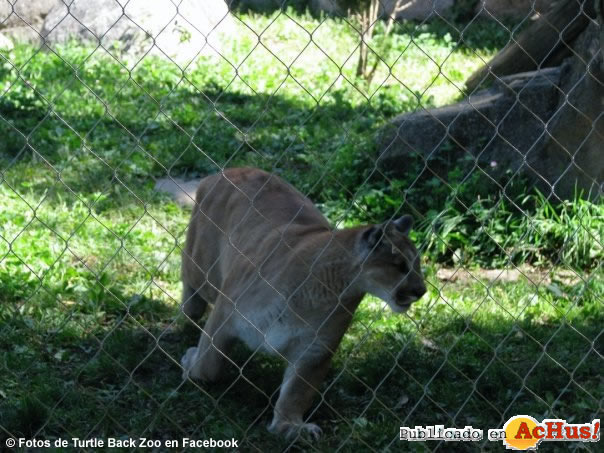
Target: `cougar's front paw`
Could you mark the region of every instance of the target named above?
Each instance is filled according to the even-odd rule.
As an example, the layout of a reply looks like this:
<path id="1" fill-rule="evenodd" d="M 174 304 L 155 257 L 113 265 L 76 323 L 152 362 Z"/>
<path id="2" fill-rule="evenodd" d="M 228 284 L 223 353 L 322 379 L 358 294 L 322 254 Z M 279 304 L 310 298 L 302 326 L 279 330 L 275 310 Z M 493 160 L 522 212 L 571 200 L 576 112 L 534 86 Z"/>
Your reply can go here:
<path id="1" fill-rule="evenodd" d="M 197 354 L 198 350 L 197 347 L 190 347 L 186 352 L 181 359 L 180 363 L 183 368 L 183 372 L 182 376 L 185 380 L 188 378 L 195 379 L 199 379 L 199 375 L 194 371 L 200 367 L 195 366 L 198 359 Z"/>
<path id="2" fill-rule="evenodd" d="M 310 438 L 314 441 L 318 441 L 322 435 L 322 431 L 320 427 L 313 423 L 295 423 L 284 421 L 278 422 L 274 420 L 269 426 L 268 429 L 270 433 L 281 435 L 288 439 L 292 438 L 299 434 Z"/>
<path id="3" fill-rule="evenodd" d="M 317 425 L 313 423 L 304 423 L 293 427 L 293 432 L 287 434 L 287 437 L 291 437 L 295 436 L 298 431 L 303 435 L 309 436 L 313 441 L 318 441 L 322 434 L 321 428 Z"/>

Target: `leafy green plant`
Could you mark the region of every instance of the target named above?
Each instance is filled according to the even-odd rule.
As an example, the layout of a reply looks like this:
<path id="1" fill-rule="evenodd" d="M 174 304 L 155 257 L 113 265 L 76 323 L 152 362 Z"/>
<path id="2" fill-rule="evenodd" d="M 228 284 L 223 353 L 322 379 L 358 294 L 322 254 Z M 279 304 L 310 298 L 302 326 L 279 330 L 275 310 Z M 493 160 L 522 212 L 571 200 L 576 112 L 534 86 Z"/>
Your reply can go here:
<path id="1" fill-rule="evenodd" d="M 542 265 L 555 263 L 580 269 L 590 269 L 600 265 L 603 257 L 602 244 L 604 229 L 604 205 L 579 198 L 554 205 L 540 193 L 536 193 L 511 202 L 500 199 L 496 201 L 489 199 L 477 200 L 466 209 L 452 203 L 434 217 L 427 218 L 423 223 L 423 231 L 428 249 L 437 261 L 452 263 L 461 258 L 489 267 L 504 266 L 508 263 Z"/>
<path id="2" fill-rule="evenodd" d="M 527 216 L 524 226 L 527 232 L 526 242 L 533 245 L 531 250 L 523 252 L 539 262 L 553 261 L 578 268 L 591 268 L 601 264 L 604 254 L 603 246 L 604 240 L 604 205 L 600 203 L 594 203 L 584 199 L 578 193 L 574 200 L 565 200 L 560 203 L 554 204 L 540 192 L 530 196 L 526 201 L 535 205 L 535 215 L 531 218 Z"/>

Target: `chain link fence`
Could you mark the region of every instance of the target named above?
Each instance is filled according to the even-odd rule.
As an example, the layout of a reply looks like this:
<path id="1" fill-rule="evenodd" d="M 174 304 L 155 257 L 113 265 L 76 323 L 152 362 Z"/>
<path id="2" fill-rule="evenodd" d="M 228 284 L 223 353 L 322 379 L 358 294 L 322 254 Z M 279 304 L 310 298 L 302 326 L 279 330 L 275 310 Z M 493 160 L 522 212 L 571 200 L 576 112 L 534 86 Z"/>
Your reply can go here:
<path id="1" fill-rule="evenodd" d="M 0 229 L 2 376 L 0 380 L 0 432 L 6 447 L 10 439 L 69 440 L 69 446 L 90 450 L 112 437 L 126 447 L 185 450 L 209 439 L 244 450 L 448 450 L 448 441 L 402 442 L 398 428 L 435 425 L 484 429 L 483 440 L 454 443 L 453 449 L 493 448 L 485 433 L 519 414 L 585 424 L 600 416 L 602 404 L 602 220 L 601 216 L 602 76 L 601 32 L 600 2 L 558 2 L 575 8 L 562 25 L 534 0 L 514 22 L 494 13 L 494 2 L 375 2 L 310 2 L 331 14 L 314 14 L 277 2 L 262 15 L 219 2 L 62 1 L 35 23 L 26 10 L 44 2 L 17 0 L 3 4 L 0 31 L 20 29 L 34 44 L 1 44 L 0 117 L 5 144 L 0 147 L 0 195 L 3 225 Z M 415 243 L 423 260 L 427 293 L 406 315 L 389 314 L 387 305 L 370 296 L 360 306 L 323 383 L 314 388 L 313 404 L 303 420 L 317 423 L 324 433 L 318 443 L 301 431 L 286 439 L 266 432 L 282 386 L 283 365 L 295 361 L 281 352 L 276 360 L 261 354 L 262 345 L 228 352 L 225 377 L 210 386 L 182 376 L 181 358 L 207 328 L 181 312 L 180 265 L 191 210 L 179 208 L 152 187 L 165 187 L 186 206 L 195 205 L 193 191 L 201 177 L 246 164 L 279 175 L 316 202 L 334 225 L 384 224 L 410 212 L 416 219 Z M 528 33 L 542 19 L 559 38 L 539 49 L 528 48 L 539 37 Z M 517 53 L 506 60 L 504 46 L 531 59 L 534 71 L 523 70 Z M 322 257 L 317 253 L 299 284 L 311 278 Z M 280 286 L 258 266 L 255 274 L 273 289 Z M 264 336 L 267 330 L 235 307 L 236 312 Z M 595 450 L 595 444 L 576 441 L 569 448 Z M 351 250 L 341 250 L 342 261 L 359 259 Z M 349 276 L 337 299 L 360 277 Z M 236 226 L 222 235 L 234 245 Z M 319 331 L 328 325 L 324 321 L 306 325 Z M 227 299 L 230 288 L 212 288 Z M 474 72 L 472 90 L 463 83 Z M 267 218 L 265 234 L 276 231 Z M 534 205 L 520 203 L 518 191 Z M 33 450 L 48 444 L 21 444 Z M 495 34 L 500 42 L 485 50 Z M 488 70 L 475 73 L 493 57 Z M 240 260 L 255 260 L 242 251 Z"/>

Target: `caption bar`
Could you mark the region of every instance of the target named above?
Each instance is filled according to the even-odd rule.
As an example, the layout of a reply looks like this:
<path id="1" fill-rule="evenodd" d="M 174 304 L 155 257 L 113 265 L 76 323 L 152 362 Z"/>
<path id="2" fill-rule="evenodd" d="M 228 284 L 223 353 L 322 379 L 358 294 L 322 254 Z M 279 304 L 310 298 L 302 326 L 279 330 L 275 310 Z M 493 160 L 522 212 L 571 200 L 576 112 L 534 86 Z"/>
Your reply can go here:
<path id="1" fill-rule="evenodd" d="M 198 440 L 188 438 L 159 440 L 150 439 L 141 437 L 137 439 L 129 438 L 112 438 L 102 439 L 98 438 L 86 439 L 75 438 L 65 439 L 60 438 L 52 440 L 17 438 L 18 439 L 10 438 L 6 440 L 6 447 L 11 448 L 122 448 L 237 448 L 239 441 L 233 438 L 228 440 L 217 440 L 212 438 L 208 439 Z"/>

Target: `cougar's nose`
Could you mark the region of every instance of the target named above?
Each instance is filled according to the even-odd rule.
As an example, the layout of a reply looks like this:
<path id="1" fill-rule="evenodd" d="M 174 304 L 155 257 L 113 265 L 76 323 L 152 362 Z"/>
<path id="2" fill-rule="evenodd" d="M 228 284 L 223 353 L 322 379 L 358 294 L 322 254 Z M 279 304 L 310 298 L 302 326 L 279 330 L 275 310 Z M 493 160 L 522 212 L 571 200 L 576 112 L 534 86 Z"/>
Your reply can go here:
<path id="1" fill-rule="evenodd" d="M 412 289 L 411 293 L 414 294 L 412 295 L 418 299 L 419 299 L 426 293 L 426 289 L 425 286 L 420 286 L 422 287 L 417 287 Z"/>

